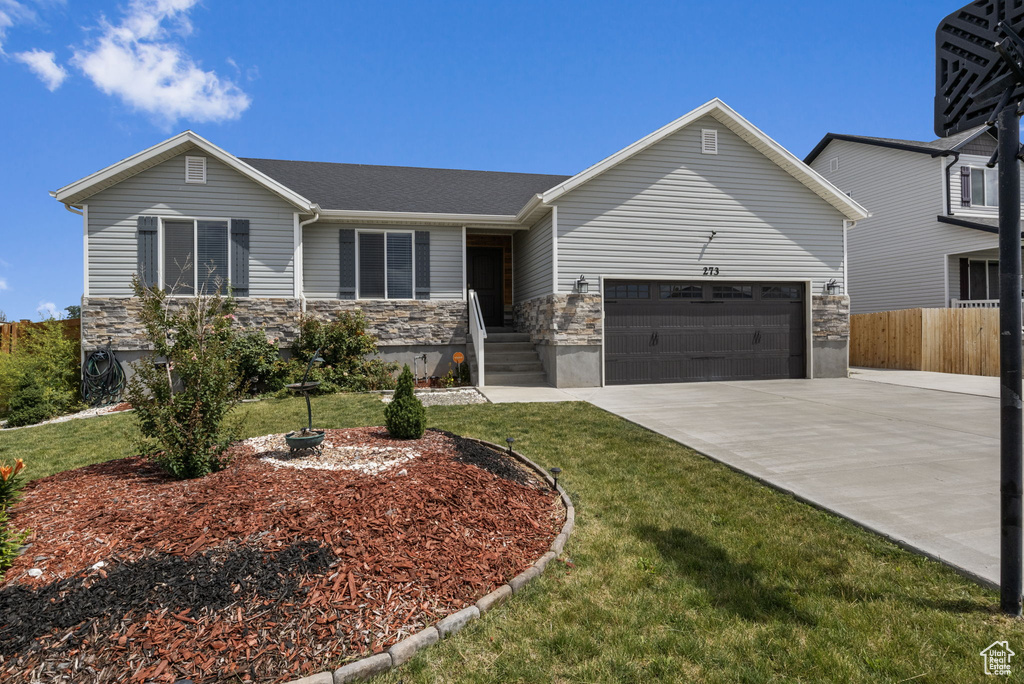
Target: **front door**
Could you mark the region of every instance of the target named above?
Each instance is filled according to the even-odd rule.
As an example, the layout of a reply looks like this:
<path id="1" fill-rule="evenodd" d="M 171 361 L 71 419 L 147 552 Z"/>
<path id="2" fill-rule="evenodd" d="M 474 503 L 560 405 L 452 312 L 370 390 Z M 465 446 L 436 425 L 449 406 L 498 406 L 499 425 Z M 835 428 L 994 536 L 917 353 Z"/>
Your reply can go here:
<path id="1" fill-rule="evenodd" d="M 502 327 L 504 323 L 503 284 L 503 250 L 499 248 L 472 247 L 467 249 L 467 267 L 468 287 L 477 293 L 484 322 L 487 327 Z"/>

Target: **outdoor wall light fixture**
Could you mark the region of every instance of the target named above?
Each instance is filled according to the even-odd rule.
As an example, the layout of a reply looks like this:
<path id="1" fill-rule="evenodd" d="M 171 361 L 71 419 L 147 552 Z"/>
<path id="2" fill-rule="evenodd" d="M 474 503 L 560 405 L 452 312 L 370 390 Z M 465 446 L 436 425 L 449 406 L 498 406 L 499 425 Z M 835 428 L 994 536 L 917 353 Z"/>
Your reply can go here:
<path id="1" fill-rule="evenodd" d="M 831 295 L 839 293 L 841 287 L 835 278 L 834 278 L 829 281 L 826 285 L 827 292 Z"/>
<path id="2" fill-rule="evenodd" d="M 708 239 L 709 244 L 714 238 L 717 234 L 717 231 L 712 230 L 710 235 Z"/>
<path id="3" fill-rule="evenodd" d="M 558 484 L 558 478 L 562 470 L 558 467 L 554 467 L 550 468 L 550 474 L 552 474 L 554 482 L 553 488 L 557 490 Z"/>
<path id="4" fill-rule="evenodd" d="M 509 437 L 505 440 L 508 446 L 508 451 L 510 456 L 512 453 L 512 445 L 515 441 L 515 439 L 511 437 Z"/>
<path id="5" fill-rule="evenodd" d="M 589 284 L 584 275 L 582 274 L 576 282 L 577 292 L 580 294 L 584 294 L 588 293 L 589 289 Z"/>

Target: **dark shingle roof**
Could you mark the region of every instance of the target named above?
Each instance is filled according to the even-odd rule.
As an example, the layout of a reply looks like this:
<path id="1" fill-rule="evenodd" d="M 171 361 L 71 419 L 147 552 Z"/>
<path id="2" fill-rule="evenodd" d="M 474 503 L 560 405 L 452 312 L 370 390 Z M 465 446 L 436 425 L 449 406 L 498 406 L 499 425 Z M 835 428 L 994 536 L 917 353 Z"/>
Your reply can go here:
<path id="1" fill-rule="evenodd" d="M 990 127 L 983 125 L 955 135 L 926 142 L 922 141 L 855 135 L 828 133 L 807 156 L 804 160 L 808 165 L 820 154 L 831 140 L 837 139 L 925 153 L 936 155 L 949 151 L 954 151 Z"/>
<path id="2" fill-rule="evenodd" d="M 242 158 L 243 161 L 325 209 L 343 210 L 508 215 L 515 215 L 535 194 L 543 192 L 566 180 L 570 176 L 482 171 L 277 160 Z"/>

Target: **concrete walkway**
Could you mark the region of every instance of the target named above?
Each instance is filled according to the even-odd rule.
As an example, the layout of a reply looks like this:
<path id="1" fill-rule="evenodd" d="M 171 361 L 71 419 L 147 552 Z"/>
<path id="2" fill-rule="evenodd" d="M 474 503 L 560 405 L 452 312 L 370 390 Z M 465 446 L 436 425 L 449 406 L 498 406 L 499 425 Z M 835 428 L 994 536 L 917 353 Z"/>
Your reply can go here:
<path id="1" fill-rule="evenodd" d="M 999 377 L 952 374 L 921 371 L 912 371 L 866 368 L 850 368 L 850 377 L 854 379 L 950 392 L 999 398 Z"/>
<path id="2" fill-rule="evenodd" d="M 564 391 L 548 386 L 487 386 L 476 389 L 492 403 L 541 403 L 571 401 L 578 401 L 578 399 Z"/>
<path id="3" fill-rule="evenodd" d="M 999 530 L 998 400 L 994 397 L 856 379 L 824 379 L 622 386 L 570 390 L 566 392 L 669 437 L 754 476 L 958 568 L 988 584 L 998 584 Z"/>

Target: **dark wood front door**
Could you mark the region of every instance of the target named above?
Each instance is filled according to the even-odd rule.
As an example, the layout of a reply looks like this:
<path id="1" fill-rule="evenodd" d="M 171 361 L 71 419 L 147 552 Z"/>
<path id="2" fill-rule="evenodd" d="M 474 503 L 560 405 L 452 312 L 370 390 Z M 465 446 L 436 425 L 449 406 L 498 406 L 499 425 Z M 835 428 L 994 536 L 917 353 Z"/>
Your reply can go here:
<path id="1" fill-rule="evenodd" d="M 485 325 L 489 327 L 502 327 L 504 322 L 503 289 L 503 250 L 499 248 L 467 247 L 467 267 L 468 287 L 477 293 Z"/>

